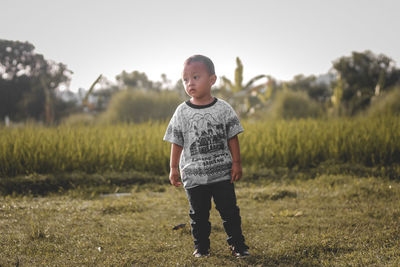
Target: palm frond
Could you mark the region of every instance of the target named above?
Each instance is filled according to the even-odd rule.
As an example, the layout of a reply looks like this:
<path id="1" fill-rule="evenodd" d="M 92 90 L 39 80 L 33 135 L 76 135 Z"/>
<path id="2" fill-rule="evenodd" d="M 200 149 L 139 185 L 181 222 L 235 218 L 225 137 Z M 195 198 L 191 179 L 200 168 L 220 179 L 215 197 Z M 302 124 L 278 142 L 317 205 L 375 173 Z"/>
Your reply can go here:
<path id="1" fill-rule="evenodd" d="M 252 85 L 252 84 L 258 80 L 263 78 L 267 78 L 267 75 L 261 74 L 263 75 L 258 75 L 253 78 L 247 82 L 248 83 L 244 86 L 244 90 L 248 90 Z"/>
<path id="2" fill-rule="evenodd" d="M 221 78 L 223 82 L 224 86 L 228 86 L 231 91 L 233 91 L 234 90 L 234 86 L 231 80 L 230 80 L 224 76 L 221 77 Z"/>

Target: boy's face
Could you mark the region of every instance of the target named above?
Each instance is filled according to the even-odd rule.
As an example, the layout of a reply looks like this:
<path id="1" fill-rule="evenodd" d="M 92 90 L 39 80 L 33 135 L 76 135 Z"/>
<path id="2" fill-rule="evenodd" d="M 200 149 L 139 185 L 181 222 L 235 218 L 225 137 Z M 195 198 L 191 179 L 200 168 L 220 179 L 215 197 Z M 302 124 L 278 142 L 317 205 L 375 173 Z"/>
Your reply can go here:
<path id="1" fill-rule="evenodd" d="M 206 66 L 202 62 L 198 62 L 194 61 L 184 65 L 183 73 L 182 74 L 182 78 L 186 93 L 191 97 L 196 100 L 206 100 L 210 99 L 211 95 L 211 86 L 215 83 L 216 79 L 216 75 L 210 75 L 208 71 Z"/>

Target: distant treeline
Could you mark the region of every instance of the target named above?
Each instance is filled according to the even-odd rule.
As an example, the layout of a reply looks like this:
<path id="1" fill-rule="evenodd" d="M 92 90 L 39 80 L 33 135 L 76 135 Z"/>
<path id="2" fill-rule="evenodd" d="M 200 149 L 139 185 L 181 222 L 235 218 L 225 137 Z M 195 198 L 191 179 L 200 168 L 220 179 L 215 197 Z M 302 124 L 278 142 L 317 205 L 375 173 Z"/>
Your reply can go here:
<path id="1" fill-rule="evenodd" d="M 165 75 L 161 75 L 161 81 L 151 81 L 146 74 L 136 70 L 131 72 L 123 71 L 111 81 L 103 77 L 96 81 L 96 87 L 83 89 L 77 94 L 60 89 L 68 87 L 72 73 L 65 64 L 52 61 L 35 52 L 35 47 L 31 43 L 0 39 L 0 121 L 23 122 L 29 121 L 42 122 L 49 124 L 69 123 L 124 122 L 140 122 L 150 120 L 165 120 L 171 116 L 177 104 L 187 98 L 181 81 L 171 82 Z M 272 118 L 296 118 L 352 116 L 362 113 L 380 98 L 400 85 L 400 71 L 390 57 L 381 54 L 377 55 L 370 51 L 364 51 L 341 57 L 333 61 L 331 70 L 326 75 L 312 76 L 297 75 L 291 81 L 279 81 L 267 74 L 260 74 L 245 81 L 243 74 L 243 65 L 240 59 L 236 57 L 236 69 L 233 65 L 234 77 L 232 81 L 223 76 L 213 90 L 214 95 L 230 102 L 241 118 L 259 119 Z"/>

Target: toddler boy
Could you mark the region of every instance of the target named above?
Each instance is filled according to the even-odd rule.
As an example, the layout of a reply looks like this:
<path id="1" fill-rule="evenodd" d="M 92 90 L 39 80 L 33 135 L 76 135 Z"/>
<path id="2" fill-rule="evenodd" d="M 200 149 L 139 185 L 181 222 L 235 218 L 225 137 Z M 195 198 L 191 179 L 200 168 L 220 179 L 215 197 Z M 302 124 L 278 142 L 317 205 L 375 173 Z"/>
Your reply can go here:
<path id="1" fill-rule="evenodd" d="M 189 201 L 192 232 L 195 250 L 193 256 L 198 257 L 209 256 L 211 225 L 209 221 L 209 214 L 211 207 L 211 198 L 213 198 L 216 208 L 220 214 L 227 237 L 227 241 L 234 256 L 239 257 L 249 256 L 248 248 L 241 230 L 241 219 L 236 201 L 236 197 L 233 183 L 242 177 L 242 172 L 238 135 L 243 129 L 236 114 L 230 105 L 223 100 L 211 96 L 211 87 L 217 81 L 213 62 L 207 57 L 200 55 L 195 55 L 185 60 L 182 78 L 186 93 L 192 98 L 178 106 L 168 126 L 164 139 L 171 143 L 170 173 L 169 177 L 171 184 L 178 187 L 183 184 Z"/>

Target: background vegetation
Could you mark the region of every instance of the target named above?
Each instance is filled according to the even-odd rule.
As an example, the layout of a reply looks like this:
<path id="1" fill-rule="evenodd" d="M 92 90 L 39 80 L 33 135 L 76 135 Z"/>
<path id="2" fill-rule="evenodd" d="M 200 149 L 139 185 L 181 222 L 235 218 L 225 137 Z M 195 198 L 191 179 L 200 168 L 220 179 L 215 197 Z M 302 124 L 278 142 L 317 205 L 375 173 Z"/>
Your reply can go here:
<path id="1" fill-rule="evenodd" d="M 72 73 L 65 64 L 45 59 L 43 55 L 36 53 L 32 44 L 0 39 L 0 118 L 6 118 L 6 123 L 33 121 L 53 125 L 69 120 L 69 116 L 73 117 L 72 122 L 76 123 L 81 117 L 85 124 L 90 120 L 104 122 L 141 122 L 149 120 L 167 119 L 174 110 L 176 104 L 186 99 L 181 80 L 174 83 L 163 74 L 160 81 L 150 81 L 146 74 L 136 70 L 129 72 L 124 70 L 111 81 L 100 75 L 90 88 L 83 88 L 76 94 L 67 90 Z M 229 101 L 241 118 L 258 119 L 278 118 L 289 119 L 295 118 L 356 116 L 364 113 L 374 103 L 374 99 L 393 91 L 398 91 L 400 82 L 400 70 L 391 58 L 382 54 L 377 55 L 370 51 L 354 52 L 349 56 L 343 56 L 333 61 L 332 67 L 328 73 L 319 76 L 298 74 L 289 81 L 279 81 L 267 74 L 261 74 L 247 80 L 243 76 L 244 65 L 237 56 L 233 81 L 223 76 L 213 90 L 215 95 Z M 77 116 L 82 114 L 88 115 L 93 118 L 88 120 L 88 116 Z"/>
<path id="2" fill-rule="evenodd" d="M 145 122 L 151 120 L 166 120 L 171 118 L 175 109 L 182 101 L 182 100 L 176 93 L 168 91 L 156 92 L 149 92 L 125 90 L 126 91 L 121 91 L 115 94 L 112 99 L 106 112 L 102 116 L 101 121 L 111 123 L 115 123 L 122 122 L 127 123 L 131 122 L 138 123 Z"/>
<path id="3" fill-rule="evenodd" d="M 348 266 L 400 266 L 399 196 L 400 188 L 400 71 L 389 57 L 368 51 L 354 53 L 334 60 L 330 71 L 324 75 L 314 76 L 297 75 L 291 81 L 279 81 L 267 74 L 261 74 L 251 78 L 243 77 L 243 63 L 237 57 L 233 81 L 223 76 L 213 90 L 213 94 L 226 100 L 235 108 L 246 130 L 240 136 L 244 176 L 236 186 L 243 222 L 243 228 L 253 256 L 243 260 L 233 259 L 227 250 L 223 229 L 216 213 L 212 212 L 212 249 L 210 258 L 199 260 L 193 258 L 187 212 L 187 202 L 184 191 L 168 185 L 170 145 L 162 140 L 168 121 L 178 104 L 186 99 L 181 81 L 174 83 L 163 74 L 160 81 L 152 81 L 141 71 L 123 71 L 112 81 L 100 75 L 90 87 L 74 93 L 67 90 L 71 72 L 64 64 L 54 62 L 35 52 L 33 44 L 0 39 L 0 266 L 86 265 L 107 266 L 141 265 L 234 266 Z M 172 231 L 173 226 L 184 223 L 184 228 Z"/>
<path id="4" fill-rule="evenodd" d="M 140 124 L 131 124 L 45 127 L 34 125 L 17 128 L 3 128 L 0 132 L 0 176 L 11 176 L 21 174 L 45 173 L 80 171 L 89 173 L 109 171 L 142 171 L 166 175 L 169 170 L 169 161 L 170 145 L 162 140 L 167 124 L 166 122 L 148 122 Z M 303 168 L 315 167 L 324 162 L 363 164 L 367 166 L 387 166 L 400 163 L 400 116 L 385 116 L 368 118 L 324 120 L 307 119 L 284 121 L 285 120 L 243 123 L 246 132 L 240 136 L 241 149 L 244 167 L 272 168 L 274 167 Z"/>

